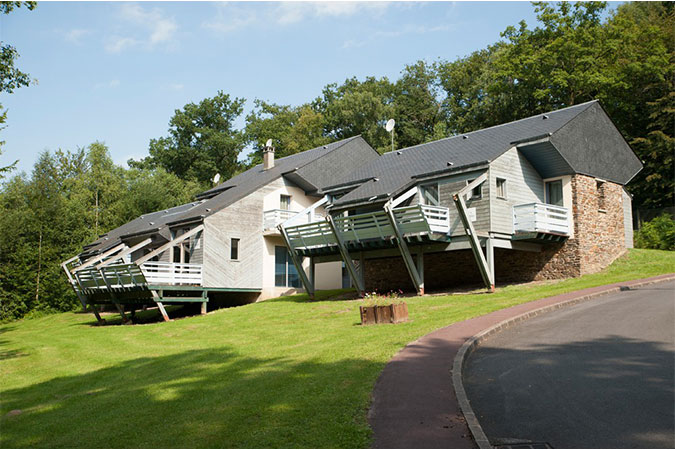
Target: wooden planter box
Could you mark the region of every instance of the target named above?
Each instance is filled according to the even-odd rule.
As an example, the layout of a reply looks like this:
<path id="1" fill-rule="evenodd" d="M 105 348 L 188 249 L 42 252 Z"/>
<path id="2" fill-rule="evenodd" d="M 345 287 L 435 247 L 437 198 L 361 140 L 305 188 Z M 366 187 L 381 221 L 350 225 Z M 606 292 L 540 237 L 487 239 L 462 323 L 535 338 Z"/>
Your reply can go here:
<path id="1" fill-rule="evenodd" d="M 382 306 L 360 306 L 361 324 L 365 325 L 387 323 L 395 323 L 406 322 L 408 319 L 408 311 L 406 303 L 402 303 L 398 304 L 393 304 Z"/>

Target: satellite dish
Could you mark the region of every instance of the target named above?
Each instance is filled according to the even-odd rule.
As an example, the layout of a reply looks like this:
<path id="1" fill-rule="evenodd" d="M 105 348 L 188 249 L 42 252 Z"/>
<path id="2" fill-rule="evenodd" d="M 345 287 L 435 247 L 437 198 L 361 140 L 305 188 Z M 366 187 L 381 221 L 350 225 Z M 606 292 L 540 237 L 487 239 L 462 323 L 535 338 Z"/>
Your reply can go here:
<path id="1" fill-rule="evenodd" d="M 391 132 L 394 129 L 395 125 L 395 120 L 393 119 L 389 119 L 386 124 L 385 128 L 387 132 Z"/>
<path id="2" fill-rule="evenodd" d="M 214 176 L 213 181 L 213 183 L 216 184 L 219 182 L 220 178 L 220 174 L 218 173 Z"/>
<path id="3" fill-rule="evenodd" d="M 272 147 L 273 142 L 272 139 L 268 139 L 266 142 L 265 146 L 268 147 Z"/>

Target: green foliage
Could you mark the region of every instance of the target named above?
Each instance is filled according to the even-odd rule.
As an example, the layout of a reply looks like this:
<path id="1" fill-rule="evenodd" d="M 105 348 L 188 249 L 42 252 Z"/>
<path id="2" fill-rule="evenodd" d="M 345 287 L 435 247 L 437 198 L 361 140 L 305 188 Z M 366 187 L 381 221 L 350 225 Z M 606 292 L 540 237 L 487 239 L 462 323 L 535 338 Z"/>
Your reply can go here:
<path id="1" fill-rule="evenodd" d="M 15 319 L 36 311 L 69 310 L 79 305 L 59 264 L 81 251 L 82 246 L 96 239 L 98 235 L 123 224 L 141 214 L 166 208 L 190 201 L 200 188 L 196 182 L 184 181 L 162 169 L 123 169 L 113 163 L 107 147 L 102 142 L 95 142 L 86 149 L 79 149 L 73 152 L 56 151 L 41 153 L 30 178 L 23 174 L 13 177 L 0 187 L 0 262 L 0 322 Z"/>
<path id="2" fill-rule="evenodd" d="M 436 63 L 438 82 L 445 96 L 442 107 L 448 130 L 453 133 L 467 132 L 599 98 L 627 140 L 645 163 L 645 168 L 632 183 L 636 205 L 654 208 L 673 205 L 673 98 L 675 27 L 672 2 L 642 2 L 622 4 L 604 22 L 600 17 L 607 5 L 602 2 L 552 3 L 534 2 L 539 26 L 531 29 L 523 20 L 518 27 L 510 26 L 502 34 L 504 40 L 456 61 Z"/>
<path id="3" fill-rule="evenodd" d="M 373 387 L 386 363 L 408 343 L 440 327 L 541 298 L 589 287 L 672 272 L 675 253 L 652 250 L 633 250 L 603 272 L 568 280 L 497 288 L 496 293 L 413 297 L 406 298 L 411 321 L 402 324 L 372 327 L 358 326 L 361 301 L 320 298 L 311 303 L 305 294 L 216 311 L 204 316 L 140 326 L 96 326 L 91 314 L 61 314 L 0 326 L 3 375 L 0 379 L 0 446 L 4 448 L 93 448 L 116 446 L 122 448 L 298 448 L 367 448 L 373 444 L 367 418 Z M 106 315 L 108 322 L 120 323 L 119 315 Z M 7 413 L 17 408 L 24 412 L 16 417 Z"/>
<path id="4" fill-rule="evenodd" d="M 247 116 L 245 132 L 248 141 L 253 147 L 253 151 L 249 155 L 249 164 L 254 165 L 262 162 L 262 151 L 268 139 L 273 139 L 276 157 L 282 157 L 329 143 L 330 139 L 323 135 L 325 119 L 323 115 L 315 110 L 312 106 L 307 104 L 296 107 L 272 104 L 255 99 L 255 109 Z"/>
<path id="5" fill-rule="evenodd" d="M 675 250 L 675 222 L 669 214 L 664 214 L 655 218 L 648 222 L 642 223 L 640 229 L 635 235 L 635 246 L 638 248 L 664 250 Z"/>
<path id="6" fill-rule="evenodd" d="M 184 180 L 196 181 L 208 187 L 215 174 L 219 173 L 224 180 L 229 178 L 238 170 L 238 156 L 244 146 L 245 140 L 243 132 L 234 128 L 234 122 L 242 113 L 245 100 L 241 98 L 231 99 L 229 95 L 219 91 L 215 97 L 205 99 L 197 104 L 189 103 L 181 110 L 176 110 L 169 123 L 169 136 L 150 140 L 149 156 L 140 161 L 129 161 L 130 165 L 137 168 L 153 168 L 160 167 Z"/>

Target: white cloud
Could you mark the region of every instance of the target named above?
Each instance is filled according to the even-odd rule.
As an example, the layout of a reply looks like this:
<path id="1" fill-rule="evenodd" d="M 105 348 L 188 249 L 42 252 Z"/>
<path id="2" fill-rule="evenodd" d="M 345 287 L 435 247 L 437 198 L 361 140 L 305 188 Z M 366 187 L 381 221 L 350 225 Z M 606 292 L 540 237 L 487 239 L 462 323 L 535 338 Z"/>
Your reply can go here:
<path id="1" fill-rule="evenodd" d="M 279 4 L 275 15 L 277 23 L 281 25 L 287 25 L 299 22 L 307 19 L 320 18 L 326 18 L 349 17 L 359 13 L 366 13 L 372 15 L 380 15 L 390 6 L 390 2 L 332 2 L 284 2 Z"/>
<path id="2" fill-rule="evenodd" d="M 111 53 L 119 53 L 126 49 L 137 45 L 138 41 L 132 38 L 115 36 L 108 39 L 108 41 L 105 46 L 106 50 Z"/>
<path id="3" fill-rule="evenodd" d="M 65 33 L 65 39 L 69 42 L 76 44 L 81 44 L 81 39 L 92 31 L 85 29 L 73 29 Z"/>
<path id="4" fill-rule="evenodd" d="M 268 26 L 275 23 L 282 26 L 290 25 L 309 20 L 332 18 L 346 18 L 357 14 L 364 13 L 373 16 L 378 16 L 385 12 L 391 4 L 390 2 L 344 2 L 340 1 L 326 2 L 317 2 L 297 1 L 274 3 L 270 7 L 263 9 L 261 4 L 239 3 L 230 3 L 224 2 L 215 4 L 217 11 L 214 18 L 203 23 L 202 27 L 224 34 L 233 32 L 251 26 Z"/>
<path id="5" fill-rule="evenodd" d="M 343 43 L 342 47 L 343 49 L 356 48 L 363 47 L 366 43 L 365 41 L 349 40 L 348 40 Z"/>
<path id="6" fill-rule="evenodd" d="M 241 29 L 256 23 L 258 19 L 255 9 L 237 6 L 225 3 L 216 3 L 217 12 L 214 18 L 202 23 L 202 27 L 223 34 L 230 33 Z"/>
<path id="7" fill-rule="evenodd" d="M 101 82 L 94 85 L 94 89 L 115 88 L 120 86 L 120 82 L 118 79 L 114 79 L 108 82 Z"/>
<path id="8" fill-rule="evenodd" d="M 173 18 L 166 17 L 161 9 L 157 8 L 147 9 L 136 3 L 123 3 L 119 6 L 120 16 L 123 20 L 124 35 L 117 34 L 109 38 L 105 47 L 107 51 L 114 53 L 118 53 L 129 48 L 139 46 L 148 49 L 152 49 L 161 45 L 168 47 L 175 43 L 175 36 L 178 30 L 178 26 Z"/>

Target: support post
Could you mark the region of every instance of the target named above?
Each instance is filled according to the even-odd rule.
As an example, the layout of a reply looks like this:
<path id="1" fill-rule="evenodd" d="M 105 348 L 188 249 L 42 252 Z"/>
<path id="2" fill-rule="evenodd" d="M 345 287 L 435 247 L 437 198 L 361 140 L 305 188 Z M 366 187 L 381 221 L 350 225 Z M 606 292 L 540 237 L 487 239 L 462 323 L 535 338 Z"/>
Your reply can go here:
<path id="1" fill-rule="evenodd" d="M 342 258 L 349 272 L 351 278 L 357 290 L 358 295 L 361 297 L 365 297 L 365 289 L 358 274 L 342 238 L 337 229 L 332 217 L 329 213 L 326 218 L 333 235 L 335 239 Z"/>
<path id="2" fill-rule="evenodd" d="M 406 242 L 405 241 L 396 221 L 393 210 L 388 203 L 384 208 L 395 235 L 398 247 L 418 295 L 424 295 L 424 285 L 416 268 Z"/>
<path id="3" fill-rule="evenodd" d="M 496 280 L 495 275 L 495 271 L 494 248 L 494 242 L 492 237 L 489 237 L 486 241 L 485 247 L 486 251 L 487 261 L 488 269 L 489 267 L 490 278 L 494 284 Z"/>
<path id="4" fill-rule="evenodd" d="M 421 284 L 421 290 L 423 294 L 424 292 L 424 253 L 420 250 L 417 254 L 417 270 L 420 278 Z"/>
<path id="5" fill-rule="evenodd" d="M 124 311 L 124 309 L 120 304 L 115 301 L 113 302 L 120 315 L 121 315 L 123 324 L 132 324 L 132 321 L 128 318 L 127 317 Z"/>
<path id="6" fill-rule="evenodd" d="M 96 307 L 93 303 L 90 303 L 89 306 L 94 314 L 97 320 L 99 325 L 103 325 L 106 323 L 105 319 L 102 319 L 97 308 Z"/>
<path id="7" fill-rule="evenodd" d="M 359 274 L 362 285 L 365 289 L 365 260 L 364 253 L 360 251 L 359 258 Z"/>
<path id="8" fill-rule="evenodd" d="M 171 320 L 170 319 L 166 311 L 162 302 L 160 301 L 162 300 L 161 295 L 160 295 L 154 290 L 150 291 L 156 304 L 157 304 L 159 310 L 162 315 L 165 322 L 169 322 Z"/>
<path id="9" fill-rule="evenodd" d="M 295 251 L 293 247 L 286 231 L 282 224 L 277 226 L 288 250 L 288 253 L 301 279 L 303 285 L 305 289 L 308 294 L 310 300 L 314 300 L 315 293 L 314 290 L 314 285 L 309 279 L 302 266 L 302 263 Z"/>
<path id="10" fill-rule="evenodd" d="M 470 244 L 480 272 L 484 282 L 487 288 L 490 292 L 494 292 L 494 282 L 491 273 L 477 237 L 472 223 L 471 223 L 466 212 L 466 205 L 463 196 L 463 190 L 460 190 L 459 192 L 453 195 L 453 199 Z"/>
<path id="11" fill-rule="evenodd" d="M 314 259 L 315 258 L 310 256 L 309 261 L 309 280 L 312 286 L 316 287 L 316 264 Z"/>
<path id="12" fill-rule="evenodd" d="M 207 314 L 207 307 L 208 297 L 208 293 L 205 289 L 202 293 L 202 298 L 205 300 L 201 303 L 201 307 L 200 314 L 203 315 Z"/>

